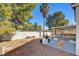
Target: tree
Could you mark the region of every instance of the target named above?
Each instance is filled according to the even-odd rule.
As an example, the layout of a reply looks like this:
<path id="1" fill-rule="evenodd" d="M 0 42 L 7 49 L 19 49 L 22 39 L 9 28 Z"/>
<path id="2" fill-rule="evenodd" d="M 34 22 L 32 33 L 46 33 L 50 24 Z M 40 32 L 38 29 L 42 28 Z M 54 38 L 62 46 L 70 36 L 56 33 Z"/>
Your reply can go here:
<path id="1" fill-rule="evenodd" d="M 15 4 L 11 7 L 13 7 L 13 12 L 12 16 L 13 20 L 16 20 L 14 21 L 17 26 L 20 24 L 21 25 L 24 27 L 28 25 L 29 24 L 30 25 L 32 25 L 28 22 L 29 20 L 29 19 L 33 18 L 32 14 L 32 10 L 36 7 L 37 4 L 31 4 L 33 3 L 29 4 L 25 4 L 17 3 L 19 4 Z M 27 23 L 29 23 L 25 25 L 25 22 Z M 28 28 L 28 27 L 27 26 L 27 28 Z"/>
<path id="2" fill-rule="evenodd" d="M 20 3 L 9 4 L 5 3 L 7 4 L 2 3 L 4 4 L 0 4 L 0 19 L 3 20 L 11 21 L 15 23 L 15 27 L 17 28 L 17 26 L 22 25 L 24 25 L 24 22 L 28 22 L 26 21 L 30 19 L 34 17 L 32 15 L 32 11 L 36 6 L 38 4 L 28 3 L 30 4 L 26 3 L 22 3 L 24 4 Z"/>
<path id="3" fill-rule="evenodd" d="M 15 19 L 19 18 L 18 19 L 23 22 L 24 22 L 29 19 L 33 18 L 32 14 L 32 10 L 36 7 L 36 4 L 31 4 L 33 3 L 27 4 L 23 3 L 25 4 L 18 3 L 16 4 L 14 4 L 13 8 L 13 12 L 12 17 Z"/>
<path id="4" fill-rule="evenodd" d="M 2 3 L 4 4 L 0 4 L 0 37 L 3 37 L 1 36 L 7 35 L 13 33 L 16 29 L 20 30 L 21 28 L 22 31 L 26 29 L 25 26 L 26 25 L 25 22 L 29 23 L 26 21 L 30 19 L 34 17 L 32 15 L 32 11 L 36 6 L 37 4 L 28 3 L 30 4 L 26 3 L 22 3 L 24 4 L 20 3 L 9 4 L 5 3 L 6 4 Z M 30 28 L 32 26 L 31 24 Z"/>
<path id="5" fill-rule="evenodd" d="M 28 31 L 34 31 L 34 28 L 32 23 L 29 23 L 27 29 L 28 27 Z"/>
<path id="6" fill-rule="evenodd" d="M 0 4 L 0 15 L 4 21 L 6 19 L 7 20 L 11 19 L 12 11 L 12 9 L 11 4 Z"/>
<path id="7" fill-rule="evenodd" d="M 36 23 L 34 25 L 34 31 L 41 31 L 42 27 Z"/>
<path id="8" fill-rule="evenodd" d="M 57 11 L 59 12 L 56 12 L 52 15 L 48 15 L 46 25 L 51 29 L 53 27 L 63 26 L 67 26 L 69 22 L 67 19 L 66 20 L 64 15 L 61 11 Z"/>
<path id="9" fill-rule="evenodd" d="M 14 31 L 15 33 L 14 23 L 7 21 L 0 21 L 0 40 L 5 39 L 9 40 L 13 34 Z"/>
<path id="10" fill-rule="evenodd" d="M 43 29 L 43 36 L 45 36 L 44 31 L 45 33 L 45 23 L 46 19 L 49 9 L 49 7 L 47 3 L 42 3 L 42 5 L 40 7 L 40 11 L 42 14 L 44 18 Z"/>

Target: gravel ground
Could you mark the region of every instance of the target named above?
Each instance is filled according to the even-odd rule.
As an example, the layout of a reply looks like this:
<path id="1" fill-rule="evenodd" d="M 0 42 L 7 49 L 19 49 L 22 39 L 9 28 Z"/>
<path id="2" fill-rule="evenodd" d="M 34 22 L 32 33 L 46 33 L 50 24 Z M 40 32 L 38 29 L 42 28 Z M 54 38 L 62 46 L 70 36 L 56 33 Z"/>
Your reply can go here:
<path id="1" fill-rule="evenodd" d="M 55 48 L 52 48 L 46 45 L 41 44 L 40 41 L 41 40 L 32 40 L 32 41 L 21 46 L 5 54 L 7 56 L 75 56 L 75 55 L 65 52 Z"/>

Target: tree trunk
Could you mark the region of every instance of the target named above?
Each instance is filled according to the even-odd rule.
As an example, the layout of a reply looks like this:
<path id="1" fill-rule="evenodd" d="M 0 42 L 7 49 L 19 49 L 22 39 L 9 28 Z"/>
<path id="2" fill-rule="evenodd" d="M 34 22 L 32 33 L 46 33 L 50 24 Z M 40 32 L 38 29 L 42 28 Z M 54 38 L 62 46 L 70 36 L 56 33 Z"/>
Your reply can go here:
<path id="1" fill-rule="evenodd" d="M 45 21 L 46 19 L 44 17 L 43 28 L 43 38 L 45 35 Z"/>

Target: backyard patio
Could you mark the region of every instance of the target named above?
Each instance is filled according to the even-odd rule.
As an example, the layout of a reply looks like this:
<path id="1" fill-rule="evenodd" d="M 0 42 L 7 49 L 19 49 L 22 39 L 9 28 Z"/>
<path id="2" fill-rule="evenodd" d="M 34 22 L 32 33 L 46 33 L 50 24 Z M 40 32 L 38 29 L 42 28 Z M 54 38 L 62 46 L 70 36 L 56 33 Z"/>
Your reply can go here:
<path id="1" fill-rule="evenodd" d="M 61 6 L 57 9 L 56 8 L 56 12 L 53 12 L 53 10 L 52 6 L 55 5 L 56 7 L 56 4 L 51 4 L 47 3 L 37 4 L 33 3 L 35 4 L 29 3 L 31 4 L 23 4 L 17 3 L 19 4 L 0 4 L 1 7 L 0 8 L 1 12 L 0 17 L 0 42 L 1 40 L 0 45 L 0 55 L 3 56 L 73 56 L 78 55 L 78 50 L 79 52 L 78 48 L 79 44 L 76 42 L 79 42 L 78 38 L 76 37 L 79 37 L 77 32 L 77 35 L 76 32 L 76 27 L 77 25 L 75 23 L 74 18 L 79 19 L 78 17 L 75 17 L 71 15 L 73 14 L 74 16 L 74 12 L 70 12 L 73 11 L 72 7 L 73 7 L 75 11 L 75 15 L 79 16 L 77 14 L 78 8 L 76 8 L 76 5 L 72 4 L 64 4 L 63 3 L 61 8 Z M 68 16 L 68 14 L 65 8 L 63 8 L 63 5 L 68 7 L 69 12 L 70 16 Z M 69 17 L 74 17 L 72 23 L 72 19 Z M 58 6 L 60 5 L 62 5 L 61 4 L 57 4 Z M 36 13 L 35 15 L 36 11 L 38 11 L 37 14 Z M 60 12 L 59 9 L 62 9 Z M 69 6 L 74 5 L 71 7 Z M 30 20 L 33 19 L 33 21 Z M 79 6 L 78 3 L 77 5 Z M 62 11 L 65 10 L 64 12 Z M 34 15 L 34 19 L 33 17 Z M 42 20 L 43 18 L 43 22 Z M 64 13 L 65 12 L 67 13 Z M 9 15 L 11 16 L 8 16 Z M 78 28 L 77 29 L 78 31 Z"/>
<path id="2" fill-rule="evenodd" d="M 35 40 L 33 40 L 28 43 L 26 43 L 22 45 L 17 48 L 10 51 L 4 54 L 4 55 L 9 56 L 75 56 L 75 55 L 61 50 L 57 49 L 58 48 L 53 48 L 47 45 L 41 44 L 39 39 Z"/>

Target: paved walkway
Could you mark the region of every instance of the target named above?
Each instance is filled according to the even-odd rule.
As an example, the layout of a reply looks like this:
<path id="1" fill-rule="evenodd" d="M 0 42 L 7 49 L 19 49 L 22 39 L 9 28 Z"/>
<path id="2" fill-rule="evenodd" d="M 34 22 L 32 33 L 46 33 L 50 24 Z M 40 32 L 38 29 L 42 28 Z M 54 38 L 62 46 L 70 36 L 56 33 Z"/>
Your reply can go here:
<path id="1" fill-rule="evenodd" d="M 32 38 L 22 39 L 14 40 L 10 41 L 6 41 L 0 42 L 0 55 L 4 54 L 8 52 L 17 48 L 33 40 L 37 39 L 39 38 L 33 37 Z"/>
<path id="2" fill-rule="evenodd" d="M 41 40 L 34 40 L 21 46 L 5 54 L 7 56 L 74 56 L 74 55 L 60 50 L 53 48 L 50 47 L 46 45 L 41 44 L 40 41 Z"/>

